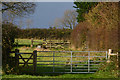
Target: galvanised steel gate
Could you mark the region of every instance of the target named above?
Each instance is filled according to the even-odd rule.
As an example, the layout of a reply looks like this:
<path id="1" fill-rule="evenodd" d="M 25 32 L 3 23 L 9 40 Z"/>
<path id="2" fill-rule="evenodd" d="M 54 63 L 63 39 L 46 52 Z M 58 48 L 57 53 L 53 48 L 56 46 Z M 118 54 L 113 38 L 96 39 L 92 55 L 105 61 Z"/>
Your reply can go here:
<path id="1" fill-rule="evenodd" d="M 107 51 L 37 51 L 37 64 L 36 71 L 39 71 L 39 73 L 92 73 L 96 72 L 102 63 L 104 63 L 107 59 Z"/>

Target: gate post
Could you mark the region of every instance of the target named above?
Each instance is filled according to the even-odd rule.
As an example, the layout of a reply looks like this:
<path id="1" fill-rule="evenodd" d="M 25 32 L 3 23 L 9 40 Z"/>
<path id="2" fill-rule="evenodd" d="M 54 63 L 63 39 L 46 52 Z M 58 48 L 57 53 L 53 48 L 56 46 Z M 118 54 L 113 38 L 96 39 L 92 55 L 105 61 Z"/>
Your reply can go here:
<path id="1" fill-rule="evenodd" d="M 106 50 L 106 61 L 108 58 L 108 52 Z"/>
<path id="2" fill-rule="evenodd" d="M 90 71 L 90 51 L 88 51 L 88 74 Z"/>
<path id="3" fill-rule="evenodd" d="M 31 38 L 31 47 L 33 47 L 33 38 Z"/>
<path id="4" fill-rule="evenodd" d="M 118 70 L 120 70 L 120 52 L 119 50 L 117 56 L 118 60 L 117 58 L 118 64 Z M 118 77 L 120 77 L 120 74 L 119 76 L 120 72 L 118 72 Z"/>
<path id="5" fill-rule="evenodd" d="M 16 54 L 20 52 L 19 51 L 18 49 L 15 49 L 15 64 L 17 68 L 19 65 L 19 54 Z"/>
<path id="6" fill-rule="evenodd" d="M 108 52 L 108 62 L 110 62 L 110 54 L 112 53 L 112 49 L 109 49 Z"/>
<path id="7" fill-rule="evenodd" d="M 34 50 L 33 53 L 33 71 L 35 75 L 36 71 L 37 65 L 36 67 L 37 63 L 37 50 Z"/>
<path id="8" fill-rule="evenodd" d="M 72 71 L 72 50 L 71 52 L 71 73 Z"/>

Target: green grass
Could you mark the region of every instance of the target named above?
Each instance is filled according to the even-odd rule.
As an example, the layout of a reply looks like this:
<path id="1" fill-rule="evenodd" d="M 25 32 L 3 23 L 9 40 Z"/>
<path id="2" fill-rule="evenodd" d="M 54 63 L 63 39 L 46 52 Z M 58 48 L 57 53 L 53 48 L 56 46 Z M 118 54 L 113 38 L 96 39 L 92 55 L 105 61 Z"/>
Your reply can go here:
<path id="1" fill-rule="evenodd" d="M 1 77 L 6 78 L 89 78 L 94 77 L 93 74 L 60 74 L 56 76 L 52 75 L 50 76 L 46 75 L 42 76 L 38 75 L 40 76 L 28 75 L 4 75 Z"/>
<path id="2" fill-rule="evenodd" d="M 30 47 L 31 43 L 31 39 L 15 39 L 15 44 L 18 43 L 17 47 L 14 48 L 18 48 L 18 49 L 24 46 L 25 47 Z M 49 48 L 47 49 L 54 50 L 70 50 L 69 45 L 70 44 L 60 45 L 62 44 L 56 45 L 58 44 L 52 44 L 51 46 L 55 46 L 54 48 Z M 41 39 L 42 40 L 38 39 L 34 39 L 34 41 L 40 41 L 38 42 L 33 42 L 33 48 L 34 48 L 39 44 L 47 43 Z M 58 42 L 63 42 L 63 40 L 51 40 L 53 43 Z M 49 43 L 50 40 L 45 40 Z M 48 46 L 49 46 L 51 45 L 49 44 L 45 45 Z M 24 51 L 23 49 L 22 51 Z"/>
<path id="3" fill-rule="evenodd" d="M 31 39 L 15 39 L 15 43 L 18 42 L 18 45 L 30 45 L 31 43 Z M 34 42 L 34 45 L 44 43 L 42 42 L 46 42 L 42 40 L 44 39 L 34 39 L 34 41 L 40 41 L 38 42 Z M 63 42 L 63 40 L 51 40 L 53 42 Z M 48 43 L 50 40 L 46 40 Z"/>
<path id="4" fill-rule="evenodd" d="M 55 74 L 51 73 L 47 74 L 43 73 L 45 74 L 39 72 L 45 69 L 49 71 L 50 71 L 50 68 L 46 68 L 42 69 L 44 68 L 40 68 L 38 67 L 40 66 L 36 66 L 40 69 L 36 70 L 38 71 L 38 73 L 33 75 L 32 73 L 33 71 L 32 72 L 33 67 L 32 66 L 24 68 L 20 68 L 24 70 L 22 72 L 20 71 L 19 75 L 11 74 L 7 75 L 7 74 L 2 75 L 2 78 L 118 78 L 117 74 L 117 70 L 110 69 L 108 70 L 107 71 L 108 68 L 109 67 L 113 66 L 114 67 L 113 65 L 105 65 L 106 67 L 104 68 L 104 66 L 103 67 L 104 69 L 98 71 L 96 73 L 86 74 L 57 74 L 53 73 Z M 105 68 L 107 68 L 107 69 L 105 69 Z"/>
<path id="5" fill-rule="evenodd" d="M 98 72 L 100 73 L 88 74 L 52 74 L 46 75 L 48 74 L 44 75 L 43 74 L 35 75 L 26 75 L 28 74 L 16 75 L 12 74 L 8 75 L 3 75 L 2 78 L 119 78 L 117 77 L 112 74 L 108 72 Z"/>
<path id="6" fill-rule="evenodd" d="M 15 43 L 18 42 L 18 45 L 31 45 L 31 39 L 15 39 Z M 40 44 L 44 42 L 45 41 L 41 40 L 36 39 L 33 41 L 39 41 L 39 44 L 38 42 L 34 42 L 34 45 Z"/>

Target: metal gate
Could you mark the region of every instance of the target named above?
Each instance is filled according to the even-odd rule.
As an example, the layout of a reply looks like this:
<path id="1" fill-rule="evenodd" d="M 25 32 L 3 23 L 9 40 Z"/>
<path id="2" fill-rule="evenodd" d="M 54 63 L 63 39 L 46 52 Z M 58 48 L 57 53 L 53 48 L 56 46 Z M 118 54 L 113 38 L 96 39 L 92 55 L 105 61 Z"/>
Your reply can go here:
<path id="1" fill-rule="evenodd" d="M 103 63 L 107 60 L 107 51 L 37 51 L 37 65 L 36 69 L 37 73 L 39 70 L 39 73 L 93 73 L 97 71 L 98 69 L 102 64 Z"/>

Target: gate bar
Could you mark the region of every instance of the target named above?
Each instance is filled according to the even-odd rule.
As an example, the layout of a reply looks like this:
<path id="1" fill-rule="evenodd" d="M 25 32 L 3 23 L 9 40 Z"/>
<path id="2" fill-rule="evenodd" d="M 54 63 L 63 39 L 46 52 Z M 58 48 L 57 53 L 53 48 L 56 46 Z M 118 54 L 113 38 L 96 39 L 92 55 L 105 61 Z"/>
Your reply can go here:
<path id="1" fill-rule="evenodd" d="M 107 59 L 107 50 L 106 52 L 106 61 Z"/>
<path id="2" fill-rule="evenodd" d="M 107 52 L 105 51 L 36 51 L 39 52 Z"/>
<path id="3" fill-rule="evenodd" d="M 53 56 L 56 57 L 72 57 L 70 56 Z M 107 57 L 105 56 L 88 56 L 91 57 Z M 36 56 L 39 57 L 54 57 L 52 56 Z M 74 57 L 89 57 L 87 56 L 71 56 Z"/>
<path id="4" fill-rule="evenodd" d="M 72 65 L 70 64 L 36 64 L 39 65 Z M 74 65 L 89 65 L 87 64 L 71 64 Z M 91 65 L 103 65 L 101 64 L 88 64 Z M 88 60 L 88 62 L 89 62 L 89 61 Z"/>
<path id="5" fill-rule="evenodd" d="M 87 72 L 39 72 L 42 73 L 89 73 Z M 88 72 L 91 73 L 96 73 L 94 72 Z"/>
<path id="6" fill-rule="evenodd" d="M 72 50 L 71 52 L 71 73 L 72 71 Z"/>
<path id="7" fill-rule="evenodd" d="M 89 59 L 90 55 L 90 52 L 88 52 L 88 73 L 90 70 L 90 57 Z"/>

